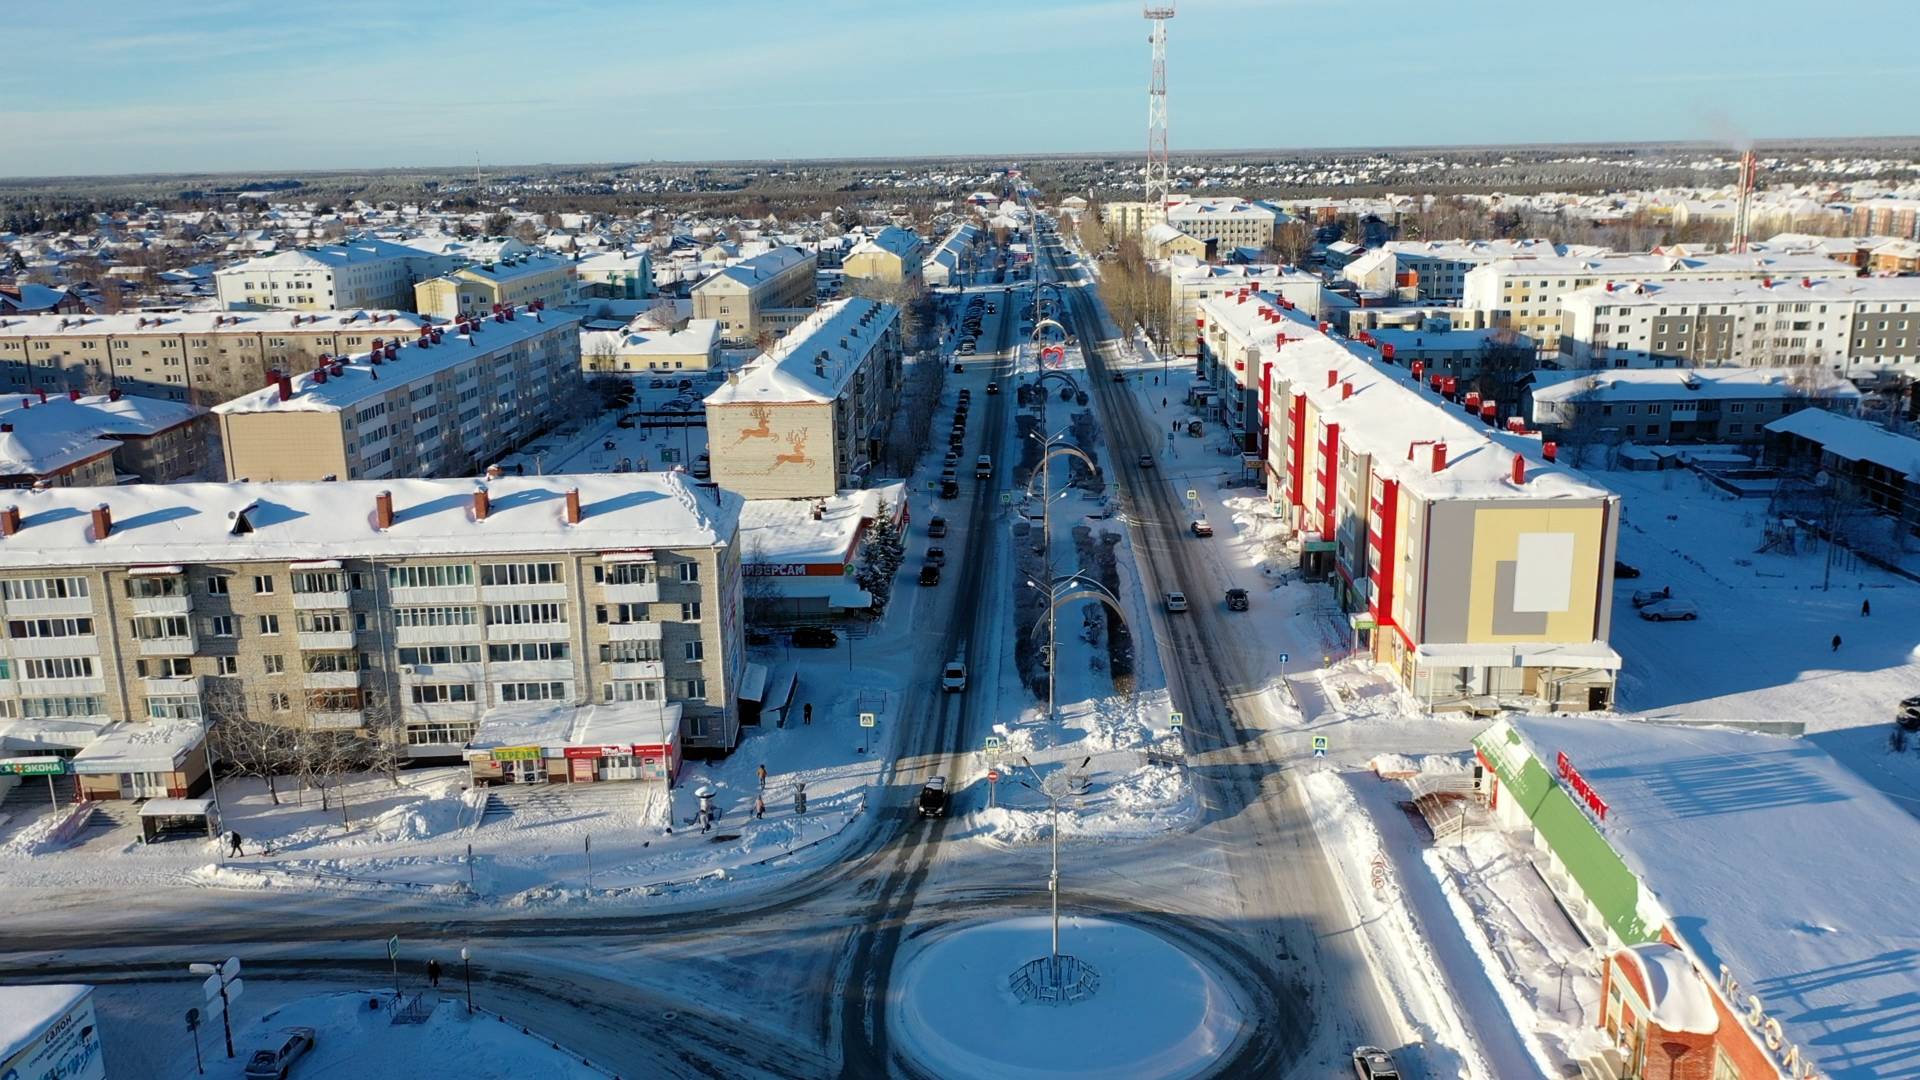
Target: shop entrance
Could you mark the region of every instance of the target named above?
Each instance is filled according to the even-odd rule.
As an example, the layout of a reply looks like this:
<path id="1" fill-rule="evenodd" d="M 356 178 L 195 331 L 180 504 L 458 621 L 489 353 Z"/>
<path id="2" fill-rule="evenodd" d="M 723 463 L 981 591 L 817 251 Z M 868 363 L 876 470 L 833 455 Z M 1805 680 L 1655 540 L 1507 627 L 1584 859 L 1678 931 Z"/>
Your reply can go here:
<path id="1" fill-rule="evenodd" d="M 511 760 L 501 763 L 503 781 L 507 783 L 524 784 L 536 784 L 545 783 L 547 779 L 544 763 L 538 760 Z"/>

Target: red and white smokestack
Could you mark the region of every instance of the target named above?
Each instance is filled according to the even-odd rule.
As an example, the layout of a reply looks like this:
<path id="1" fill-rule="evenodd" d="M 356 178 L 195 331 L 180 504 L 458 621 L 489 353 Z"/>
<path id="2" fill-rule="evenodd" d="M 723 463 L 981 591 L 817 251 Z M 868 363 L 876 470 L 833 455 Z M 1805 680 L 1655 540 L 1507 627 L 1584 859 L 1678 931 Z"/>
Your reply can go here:
<path id="1" fill-rule="evenodd" d="M 1341 383 L 1342 393 L 1342 401 L 1351 398 L 1353 391 L 1353 387 L 1350 381 Z"/>
<path id="2" fill-rule="evenodd" d="M 1330 388 L 1334 386 L 1339 382 L 1339 378 L 1337 369 L 1328 369 L 1327 374 L 1327 387 Z"/>
<path id="3" fill-rule="evenodd" d="M 1395 354 L 1395 347 L 1392 343 L 1381 344 L 1381 350 L 1383 359 L 1389 362 L 1393 362 Z"/>
<path id="4" fill-rule="evenodd" d="M 1542 446 L 1542 454 L 1544 459 L 1549 463 L 1557 461 L 1557 442 L 1551 441 L 1545 441 Z"/>
<path id="5" fill-rule="evenodd" d="M 290 375 L 282 373 L 276 373 L 276 382 L 279 401 L 284 402 L 290 400 L 292 396 L 292 384 Z"/>
<path id="6" fill-rule="evenodd" d="M 1523 486 L 1526 479 L 1526 463 L 1524 457 L 1519 454 L 1515 454 L 1512 460 L 1512 482 L 1517 486 Z"/>

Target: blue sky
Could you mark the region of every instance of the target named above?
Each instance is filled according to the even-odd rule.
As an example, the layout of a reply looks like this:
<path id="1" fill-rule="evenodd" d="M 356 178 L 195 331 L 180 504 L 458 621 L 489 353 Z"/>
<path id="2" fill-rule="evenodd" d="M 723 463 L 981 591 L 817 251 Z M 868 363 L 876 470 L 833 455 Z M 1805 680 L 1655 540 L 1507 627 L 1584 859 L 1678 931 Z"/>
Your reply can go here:
<path id="1" fill-rule="evenodd" d="M 167 171 L 282 170 L 502 163 L 1135 151 L 1143 145 L 1148 52 L 1138 3 L 1105 0 L 543 0 L 506 6 L 483 0 L 326 0 L 304 5 L 247 0 L 98 0 L 81 7 L 24 3 L 6 13 L 0 73 L 0 176 Z M 1780 0 L 1620 0 L 1604 5 L 1538 0 L 1182 0 L 1169 32 L 1172 152 L 1193 149 L 1916 134 L 1909 95 L 1920 78 L 1920 9 L 1910 0 L 1858 0 L 1840 9 Z"/>

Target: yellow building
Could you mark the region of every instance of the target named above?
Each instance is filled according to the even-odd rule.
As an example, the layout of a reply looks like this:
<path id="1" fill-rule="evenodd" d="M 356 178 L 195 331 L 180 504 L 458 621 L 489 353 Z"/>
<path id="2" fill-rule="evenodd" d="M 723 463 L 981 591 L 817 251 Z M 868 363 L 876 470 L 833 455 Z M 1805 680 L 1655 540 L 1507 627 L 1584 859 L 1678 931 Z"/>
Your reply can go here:
<path id="1" fill-rule="evenodd" d="M 465 315 L 488 314 L 500 306 L 518 307 L 537 302 L 554 307 L 572 302 L 574 270 L 572 261 L 555 255 L 535 253 L 464 267 L 445 275 L 420 282 L 414 288 L 415 307 L 422 315 L 449 320 Z"/>
<path id="2" fill-rule="evenodd" d="M 582 367 L 589 373 L 634 373 L 657 374 L 686 371 L 707 371 L 717 355 L 720 336 L 719 324 L 715 320 L 694 319 L 679 331 L 631 326 L 625 330 L 584 332 L 581 336 Z"/>
<path id="3" fill-rule="evenodd" d="M 923 278 L 922 267 L 925 245 L 914 232 L 894 226 L 887 226 L 879 232 L 855 245 L 843 260 L 842 269 L 845 278 L 869 280 L 890 285 L 903 285 L 910 289 L 920 288 Z"/>
<path id="4" fill-rule="evenodd" d="M 727 338 L 752 340 L 764 331 L 775 332 L 800 320 L 788 314 L 813 307 L 817 297 L 816 256 L 797 247 L 781 247 L 717 271 L 692 288 L 693 318 L 716 320 Z"/>
<path id="5" fill-rule="evenodd" d="M 1301 542 L 1303 571 L 1332 582 L 1353 632 L 1353 646 L 1392 669 L 1404 686 L 1435 708 L 1485 708 L 1522 698 L 1535 699 L 1550 710 L 1609 707 L 1620 656 L 1609 646 L 1613 565 L 1622 509 L 1618 496 L 1558 462 L 1553 444 L 1508 429 L 1517 403 L 1482 402 L 1476 393 L 1448 398 L 1419 372 L 1380 360 L 1367 346 L 1332 337 L 1267 293 L 1232 308 L 1234 317 L 1265 324 L 1267 339 L 1235 359 L 1248 365 L 1266 422 L 1268 491 Z"/>
<path id="6" fill-rule="evenodd" d="M 1188 257 L 1204 262 L 1211 256 L 1211 246 L 1208 242 L 1189 235 L 1169 224 L 1162 222 L 1150 226 L 1141 234 L 1141 246 L 1143 254 L 1149 259 L 1166 259 L 1178 256 Z"/>

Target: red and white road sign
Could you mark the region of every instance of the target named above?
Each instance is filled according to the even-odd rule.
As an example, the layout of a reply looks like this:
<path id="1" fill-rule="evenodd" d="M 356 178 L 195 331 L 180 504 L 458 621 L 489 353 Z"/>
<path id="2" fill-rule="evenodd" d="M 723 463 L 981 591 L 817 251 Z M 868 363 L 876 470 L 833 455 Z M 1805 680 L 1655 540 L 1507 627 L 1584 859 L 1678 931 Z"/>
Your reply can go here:
<path id="1" fill-rule="evenodd" d="M 996 782 L 999 778 L 998 769 L 990 769 L 987 775 L 990 782 Z"/>

